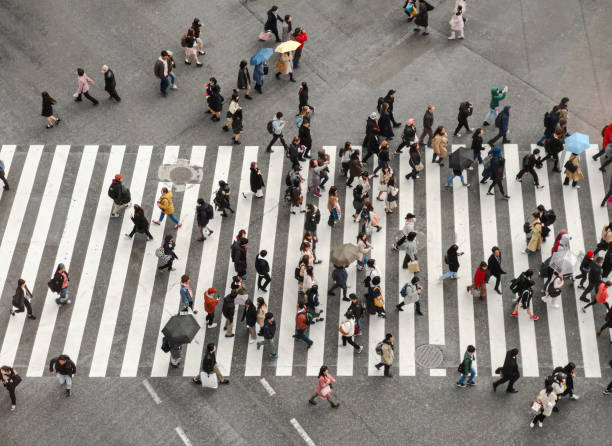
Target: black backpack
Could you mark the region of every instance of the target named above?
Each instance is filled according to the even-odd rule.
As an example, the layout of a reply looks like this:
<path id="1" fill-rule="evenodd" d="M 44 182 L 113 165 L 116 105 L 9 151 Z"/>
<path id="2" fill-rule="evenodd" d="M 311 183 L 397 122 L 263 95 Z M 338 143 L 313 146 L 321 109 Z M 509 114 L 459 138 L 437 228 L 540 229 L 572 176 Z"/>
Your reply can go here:
<path id="1" fill-rule="evenodd" d="M 118 199 L 120 195 L 120 185 L 119 188 L 118 188 L 116 183 L 112 183 L 109 187 L 108 192 L 108 196 L 114 200 Z"/>
<path id="2" fill-rule="evenodd" d="M 524 156 L 522 160 L 522 167 L 523 169 L 527 169 L 529 166 L 529 164 L 530 154 L 528 154 Z"/>
<path id="3" fill-rule="evenodd" d="M 274 132 L 273 123 L 272 119 L 270 122 L 269 120 L 266 127 L 268 132 L 268 133 L 273 134 Z"/>
<path id="4" fill-rule="evenodd" d="M 523 231 L 527 234 L 529 234 L 531 231 L 530 223 L 529 222 L 525 222 L 523 226 Z"/>
<path id="5" fill-rule="evenodd" d="M 510 290 L 514 293 L 518 292 L 519 288 L 519 283 L 520 283 L 518 278 L 515 278 L 511 280 L 509 287 Z"/>
<path id="6" fill-rule="evenodd" d="M 384 97 L 379 97 L 377 101 L 377 110 L 380 114 L 382 105 L 385 101 L 384 100 Z"/>
<path id="7" fill-rule="evenodd" d="M 292 171 L 288 172 L 285 178 L 285 182 L 286 186 L 290 187 L 292 186 L 291 173 L 291 172 Z"/>
<path id="8" fill-rule="evenodd" d="M 549 209 L 551 210 L 546 210 L 543 214 L 542 219 L 541 219 L 544 224 L 548 226 L 553 224 L 556 220 L 556 215 L 554 209 Z"/>
<path id="9" fill-rule="evenodd" d="M 207 218 L 212 219 L 214 218 L 214 211 L 213 207 L 209 204 L 207 204 L 206 210 L 206 214 Z"/>
<path id="10" fill-rule="evenodd" d="M 544 116 L 543 123 L 545 128 L 548 128 L 550 125 L 550 113 L 548 112 L 546 112 Z"/>
<path id="11" fill-rule="evenodd" d="M 53 278 L 48 281 L 48 287 L 51 291 L 56 293 L 62 290 L 58 287 L 58 282 L 54 279 L 56 278 Z"/>
<path id="12" fill-rule="evenodd" d="M 494 123 L 496 128 L 501 128 L 502 121 L 502 117 L 503 113 L 499 113 L 496 118 Z"/>

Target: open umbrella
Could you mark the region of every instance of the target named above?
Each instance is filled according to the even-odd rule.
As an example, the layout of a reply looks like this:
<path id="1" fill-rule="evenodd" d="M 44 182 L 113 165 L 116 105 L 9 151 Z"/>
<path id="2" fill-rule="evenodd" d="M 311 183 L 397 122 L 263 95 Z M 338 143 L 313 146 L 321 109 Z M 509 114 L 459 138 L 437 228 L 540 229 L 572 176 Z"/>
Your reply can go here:
<path id="1" fill-rule="evenodd" d="M 274 52 L 280 53 L 284 53 L 292 51 L 294 51 L 301 45 L 299 42 L 295 41 L 287 41 L 280 44 L 275 48 Z"/>
<path id="2" fill-rule="evenodd" d="M 355 261 L 360 258 L 360 254 L 359 249 L 356 245 L 348 243 L 337 247 L 331 251 L 331 260 L 334 265 L 346 267 Z"/>
<path id="3" fill-rule="evenodd" d="M 565 139 L 566 150 L 575 154 L 579 155 L 583 152 L 589 148 L 590 144 L 589 136 L 581 133 L 576 132 L 572 134 L 572 135 Z"/>
<path id="4" fill-rule="evenodd" d="M 449 166 L 451 169 L 464 170 L 473 165 L 474 161 L 473 154 L 472 150 L 465 147 L 461 147 L 453 151 L 449 156 Z"/>
<path id="5" fill-rule="evenodd" d="M 173 345 L 190 343 L 193 339 L 200 328 L 200 327 L 193 315 L 188 314 L 186 315 L 178 315 L 172 316 L 162 330 L 162 333 L 168 338 L 168 343 Z"/>
<path id="6" fill-rule="evenodd" d="M 250 64 L 253 65 L 258 65 L 266 61 L 271 57 L 274 52 L 272 48 L 263 48 L 258 51 L 251 57 Z"/>

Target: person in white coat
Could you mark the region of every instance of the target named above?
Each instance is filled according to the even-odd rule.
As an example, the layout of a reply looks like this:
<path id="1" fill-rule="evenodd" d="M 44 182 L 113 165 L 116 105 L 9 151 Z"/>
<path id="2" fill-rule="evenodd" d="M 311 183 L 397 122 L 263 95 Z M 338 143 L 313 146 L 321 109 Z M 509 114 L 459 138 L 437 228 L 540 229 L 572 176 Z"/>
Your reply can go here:
<path id="1" fill-rule="evenodd" d="M 401 231 L 402 235 L 398 241 L 392 245 L 394 250 L 399 250 L 399 247 L 405 242 L 407 238 L 410 233 L 415 231 L 415 215 L 411 213 L 408 213 L 405 218 L 405 222 L 404 226 Z"/>
<path id="2" fill-rule="evenodd" d="M 464 27 L 464 21 L 462 15 L 462 7 L 458 6 L 455 12 L 449 21 L 451 33 L 447 40 L 463 39 L 464 37 L 463 31 Z"/>
<path id="3" fill-rule="evenodd" d="M 346 348 L 347 343 L 353 346 L 357 353 L 362 353 L 363 347 L 354 342 L 353 337 L 355 333 L 355 317 L 352 311 L 349 310 L 345 315 L 346 320 L 342 322 L 338 329 L 341 335 L 342 339 L 342 345 Z"/>

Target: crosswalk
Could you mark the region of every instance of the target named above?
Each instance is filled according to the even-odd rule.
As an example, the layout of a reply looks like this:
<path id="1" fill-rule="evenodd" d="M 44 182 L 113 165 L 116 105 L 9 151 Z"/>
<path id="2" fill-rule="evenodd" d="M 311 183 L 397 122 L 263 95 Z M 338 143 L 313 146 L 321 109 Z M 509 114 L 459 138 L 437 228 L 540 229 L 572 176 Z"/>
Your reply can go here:
<path id="1" fill-rule="evenodd" d="M 362 375 L 379 376 L 375 346 L 388 333 L 394 334 L 398 375 L 452 376 L 468 343 L 477 346 L 477 373 L 493 375 L 509 348 L 519 347 L 522 376 L 536 377 L 572 360 L 583 377 L 600 377 L 609 355 L 610 332 L 598 339 L 594 331 L 603 323 L 604 307 L 595 306 L 582 313 L 577 283 L 565 286 L 559 308 L 546 307 L 537 294 L 531 306 L 541 320 L 533 322 L 522 310 L 517 319 L 508 317 L 514 302 L 506 282 L 528 268 L 538 270 L 540 262 L 548 257 L 557 231 L 569 230 L 572 251 L 578 257 L 597 243 L 600 230 L 609 220 L 607 209 L 599 206 L 605 192 L 604 177 L 591 157 L 598 149 L 594 144 L 581 158 L 585 178 L 580 189 L 562 186 L 563 175 L 542 168 L 538 172 L 543 189 L 532 188 L 530 180 L 519 183 L 513 180 L 525 149 L 506 143 L 506 193 L 512 197 L 507 203 L 485 193 L 489 187 L 479 184 L 482 165 L 468 173 L 469 189 L 455 181 L 449 189 L 443 187 L 451 171 L 430 162 L 430 150 L 423 154 L 424 168 L 416 182 L 403 178 L 410 170 L 407 154 L 397 155 L 391 162 L 400 186 L 398 208 L 391 214 L 384 213 L 384 202 L 374 199 L 381 187 L 376 177 L 369 195 L 384 231 L 372 233 L 373 257 L 381 274 L 387 319 L 366 315 L 362 321 L 363 335 L 355 340 L 365 348 L 361 354 L 342 344 L 338 328 L 348 305 L 339 293 L 329 297 L 325 291 L 332 285 L 330 251 L 341 243 L 356 243 L 358 225 L 352 221 L 352 191 L 344 186 L 336 146 L 322 146 L 331 157 L 328 187 L 335 184 L 339 190 L 343 221 L 331 229 L 327 224 L 327 192 L 319 198 L 303 191 L 307 202 L 319 206 L 322 217 L 318 230 L 317 259 L 314 270 L 325 320 L 310 327 L 309 336 L 314 342 L 311 348 L 293 338 L 298 295 L 294 269 L 298 264 L 304 213 L 291 214 L 284 202 L 284 174 L 290 167 L 280 146 L 270 155 L 257 146 L 244 147 L 87 145 L 83 146 L 3 145 L 0 152 L 12 190 L 0 190 L 0 292 L 0 363 L 13 365 L 29 377 L 43 376 L 50 358 L 64 352 L 77 362 L 81 373 L 92 377 L 194 375 L 198 372 L 205 346 L 211 341 L 218 345 L 217 360 L 224 374 L 236 376 L 314 376 L 323 363 L 340 376 Z M 228 294 L 235 271 L 228 253 L 232 240 L 244 228 L 249 239 L 247 287 L 251 301 L 263 297 L 276 318 L 278 359 L 271 358 L 268 346 L 261 349 L 248 342 L 248 333 L 241 319 L 243 307 L 237 308 L 233 322 L 234 337 L 226 337 L 220 303 L 215 316 L 216 328 L 206 328 L 203 295 L 206 288 L 218 288 L 221 296 Z M 175 232 L 167 221 L 150 229 L 155 241 L 124 237 L 132 228 L 130 208 L 117 219 L 109 219 L 112 201 L 106 194 L 111 179 L 121 171 L 135 203 L 140 203 L 149 219 L 158 219 L 157 200 L 163 187 L 173 186 L 157 177 L 159 166 L 176 163 L 180 158 L 205 170 L 202 184 L 189 184 L 174 196 L 175 212 L 183 226 Z M 179 371 L 170 368 L 169 355 L 161 350 L 161 328 L 179 309 L 180 276 L 189 273 L 195 294 L 195 317 L 201 327 L 193 342 L 184 348 Z M 404 254 L 390 249 L 408 211 L 417 214 L 416 228 L 424 237 L 418 254 L 424 288 L 420 303 L 425 316 L 416 316 L 411 305 L 396 313 L 395 307 L 402 299 L 398 291 L 413 275 L 401 267 Z M 490 255 L 492 246 L 501 246 L 504 270 L 503 297 L 491 290 L 484 302 L 465 292 L 479 263 Z M 211 202 L 220 179 L 231 183 L 234 215 L 224 219 L 217 213 L 209 226 L 214 232 L 201 244 L 195 220 L 195 202 L 200 197 Z M 523 225 L 538 204 L 556 209 L 558 219 L 541 251 L 527 257 Z M 69 293 L 72 305 L 58 307 L 46 284 L 60 262 L 70 271 Z M 18 277 L 25 279 L 34 296 L 32 303 L 37 320 L 28 320 L 23 312 L 11 317 L 9 312 Z M 176 239 L 176 270 L 160 275 L 155 251 L 169 232 Z M 454 242 L 461 248 L 460 271 L 456 281 L 440 282 L 445 251 Z M 256 291 L 255 255 L 266 248 L 273 280 L 267 292 Z M 257 199 L 250 192 L 249 166 L 257 161 L 266 181 L 265 198 Z M 418 345 L 435 345 L 443 354 L 443 363 L 428 369 L 417 356 Z M 354 263 L 348 269 L 349 292 L 364 295 L 363 276 Z M 309 180 L 306 162 L 301 173 Z"/>

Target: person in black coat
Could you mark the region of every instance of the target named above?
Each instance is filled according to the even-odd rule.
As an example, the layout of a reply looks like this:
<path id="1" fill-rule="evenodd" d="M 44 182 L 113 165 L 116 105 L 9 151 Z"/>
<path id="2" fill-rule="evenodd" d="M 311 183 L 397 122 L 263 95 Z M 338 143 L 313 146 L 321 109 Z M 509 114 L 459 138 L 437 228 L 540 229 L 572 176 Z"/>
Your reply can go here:
<path id="1" fill-rule="evenodd" d="M 311 158 L 309 154 L 312 147 L 312 140 L 310 128 L 310 121 L 308 118 L 304 118 L 302 124 L 299 128 L 298 135 L 300 142 L 305 148 L 304 153 L 301 155 L 306 158 Z"/>
<path id="2" fill-rule="evenodd" d="M 46 129 L 52 128 L 53 126 L 58 124 L 62 120 L 58 117 L 54 116 L 53 111 L 53 106 L 56 105 L 56 101 L 46 91 L 42 91 L 42 109 L 41 114 L 45 119 L 47 123 Z M 4 177 L 4 170 L 0 168 L 1 177 L 5 184 L 5 189 L 8 190 L 8 186 Z"/>
<path id="3" fill-rule="evenodd" d="M 304 231 L 312 233 L 313 237 L 313 252 L 316 248 L 316 242 L 318 241 L 317 234 L 317 227 L 320 222 L 321 214 L 319 210 L 314 204 L 310 203 L 306 205 L 306 210 L 304 226 Z"/>
<path id="4" fill-rule="evenodd" d="M 308 106 L 311 110 L 313 113 L 314 111 L 314 107 L 312 107 L 309 103 L 309 91 L 307 83 L 305 81 L 301 83 L 301 87 L 298 93 L 299 104 L 298 109 L 298 114 L 295 115 L 298 117 L 304 106 Z"/>
<path id="5" fill-rule="evenodd" d="M 540 149 L 536 148 L 533 153 L 525 155 L 522 161 L 522 168 L 516 176 L 516 180 L 520 182 L 522 177 L 526 172 L 530 173 L 533 178 L 534 183 L 536 188 L 540 189 L 545 186 L 539 184 L 539 180 L 536 171 L 535 173 L 535 168 L 541 165 Z"/>
<path id="6" fill-rule="evenodd" d="M 248 68 L 248 63 L 246 60 L 242 60 L 240 63 L 237 82 L 237 90 L 245 90 L 245 97 L 250 100 L 253 99 L 250 95 L 250 90 L 251 80 Z"/>
<path id="7" fill-rule="evenodd" d="M 597 257 L 595 263 L 591 265 L 590 269 L 588 273 L 588 277 L 589 281 L 587 286 L 584 290 L 580 297 L 581 301 L 588 303 L 590 302 L 586 296 L 594 289 L 597 291 L 600 283 L 602 282 L 602 266 L 604 262 L 604 257 Z"/>
<path id="8" fill-rule="evenodd" d="M 434 117 L 435 106 L 429 105 L 424 115 L 423 120 L 423 130 L 419 139 L 422 144 L 427 147 L 428 145 L 431 149 L 431 142 L 433 138 L 433 133 L 434 133 L 433 129 Z M 427 134 L 429 137 L 428 143 L 426 145 L 424 138 Z"/>
<path id="9" fill-rule="evenodd" d="M 454 136 L 460 137 L 459 131 L 463 126 L 469 134 L 473 131 L 469 126 L 468 121 L 468 117 L 472 115 L 473 109 L 473 105 L 469 101 L 465 101 L 460 104 L 458 115 L 458 125 L 454 132 Z"/>
<path id="10" fill-rule="evenodd" d="M 362 145 L 364 149 L 364 154 L 367 150 L 367 154 L 363 155 L 362 162 L 365 163 L 373 155 L 378 154 L 379 142 L 378 136 L 381 132 L 378 122 L 378 116 L 376 112 L 373 112 L 368 118 L 366 124 L 366 134 Z"/>
<path id="11" fill-rule="evenodd" d="M 226 318 L 226 322 L 224 327 L 226 331 L 225 337 L 234 337 L 233 330 L 232 332 L 233 324 L 233 320 L 235 312 L 235 306 L 236 308 L 235 300 L 237 293 L 234 289 L 228 295 L 224 297 L 222 307 L 222 315 Z"/>
<path id="12" fill-rule="evenodd" d="M 196 208 L 196 214 L 197 222 L 201 237 L 197 241 L 205 241 L 206 237 L 204 234 L 204 229 L 206 229 L 209 236 L 213 234 L 214 231 L 208 228 L 207 226 L 212 218 L 214 217 L 214 210 L 211 204 L 207 203 L 204 199 L 198 197 Z"/>
<path id="13" fill-rule="evenodd" d="M 549 159 L 554 159 L 553 171 L 560 173 L 561 171 L 558 166 L 559 160 L 558 154 L 564 150 L 563 140 L 562 142 L 561 138 L 563 135 L 563 128 L 558 127 L 550 138 L 547 138 L 544 146 L 546 154 L 541 161 L 543 162 Z"/>
<path id="14" fill-rule="evenodd" d="M 396 91 L 392 89 L 391 90 L 390 89 L 385 97 L 384 96 L 383 102 L 388 104 L 389 106 L 388 111 L 390 119 L 393 124 L 393 127 L 398 127 L 402 125 L 395 120 L 393 112 L 395 95 Z"/>
<path id="15" fill-rule="evenodd" d="M 278 14 L 278 6 L 273 6 L 267 13 L 267 20 L 264 26 L 264 31 L 270 31 L 274 34 L 276 38 L 276 42 L 280 42 L 281 40 L 278 33 L 277 21 L 283 22 L 283 20 Z"/>
<path id="16" fill-rule="evenodd" d="M 27 317 L 33 320 L 37 318 L 33 315 L 32 308 L 30 302 L 32 296 L 31 292 L 27 286 L 25 280 L 20 278 L 18 282 L 15 294 L 12 300 L 12 307 L 16 308 L 16 310 L 11 309 L 11 315 L 13 316 L 17 313 L 24 312 L 27 308 Z"/>
<path id="17" fill-rule="evenodd" d="M 207 101 L 208 105 L 208 109 L 212 115 L 211 120 L 214 121 L 220 121 L 220 115 L 222 110 L 223 98 L 220 93 L 220 89 L 219 85 L 215 84 L 210 87 L 210 92 Z"/>
<path id="18" fill-rule="evenodd" d="M 231 250 L 231 258 L 234 263 L 235 271 L 236 269 L 237 274 L 245 280 L 247 271 L 247 254 L 248 238 L 243 237 L 233 242 Z"/>
<path id="19" fill-rule="evenodd" d="M 381 107 L 381 112 L 379 120 L 378 118 L 378 123 L 380 130 L 381 135 L 389 140 L 392 140 L 394 136 L 390 115 L 388 111 L 389 107 L 389 103 L 383 103 Z"/>
<path id="20" fill-rule="evenodd" d="M 420 30 L 420 27 L 423 27 L 422 35 L 429 35 L 428 28 L 428 15 L 429 11 L 433 10 L 435 8 L 424 0 L 418 0 L 418 12 L 414 21 L 415 25 L 414 31 L 417 32 Z"/>
<path id="21" fill-rule="evenodd" d="M 259 168 L 257 162 L 252 162 L 250 166 L 250 187 L 251 191 L 256 198 L 263 198 L 263 189 L 265 185 L 261 170 Z M 242 197 L 247 198 L 245 192 Z"/>
<path id="22" fill-rule="evenodd" d="M 336 265 L 334 265 L 334 270 L 332 274 L 332 279 L 334 280 L 334 284 L 328 291 L 328 295 L 335 296 L 334 290 L 338 288 L 342 289 L 343 299 L 341 300 L 347 301 L 351 300 L 347 296 L 347 284 L 348 274 L 345 267 Z"/>
<path id="23" fill-rule="evenodd" d="M 475 162 L 477 161 L 480 165 L 484 161 L 482 160 L 481 151 L 486 150 L 483 146 L 483 131 L 481 128 L 477 128 L 474 132 L 472 138 L 471 150 L 473 151 L 473 155 Z"/>
<path id="24" fill-rule="evenodd" d="M 118 102 L 122 101 L 116 91 L 116 82 L 115 77 L 113 72 L 107 65 L 103 65 L 101 69 L 104 74 L 104 80 L 105 84 L 104 89 L 109 95 L 110 99 L 114 99 Z"/>
<path id="25" fill-rule="evenodd" d="M 147 235 L 147 241 L 153 240 L 153 236 L 149 233 L 149 219 L 145 216 L 143 208 L 139 204 L 134 204 L 134 215 L 130 218 L 134 224 L 132 231 L 128 234 L 125 235 L 131 239 L 136 232 L 143 233 Z"/>
<path id="26" fill-rule="evenodd" d="M 459 264 L 458 257 L 464 254 L 462 252 L 458 252 L 458 247 L 455 243 L 448 248 L 445 258 L 445 263 L 448 263 L 449 271 L 440 277 L 440 281 L 449 278 L 457 279 L 457 272 L 459 268 Z"/>
<path id="27" fill-rule="evenodd" d="M 402 137 L 402 141 L 396 149 L 396 153 L 402 153 L 402 149 L 407 146 L 411 146 L 411 144 L 415 141 L 417 130 L 415 124 L 415 120 L 412 118 L 407 121 L 403 131 Z"/>
<path id="28" fill-rule="evenodd" d="M 256 342 L 257 334 L 255 326 L 256 326 L 257 316 L 257 311 L 251 300 L 247 299 L 245 302 L 245 307 L 241 321 L 245 321 L 250 333 L 251 339 L 249 340 L 249 344 Z"/>
<path id="29" fill-rule="evenodd" d="M 256 258 L 255 264 L 255 268 L 258 275 L 257 288 L 263 292 L 267 292 L 267 287 L 271 280 L 270 271 L 270 267 L 268 262 L 265 258 L 267 255 L 267 251 L 262 249 Z"/>
<path id="30" fill-rule="evenodd" d="M 495 372 L 501 372 L 501 378 L 491 384 L 495 393 L 497 386 L 509 381 L 506 392 L 511 393 L 517 393 L 518 391 L 513 387 L 515 382 L 520 378 L 520 374 L 517 361 L 518 349 L 515 348 L 507 351 L 503 366 Z"/>
<path id="31" fill-rule="evenodd" d="M 167 263 L 159 269 L 160 272 L 164 272 L 164 269 L 168 269 L 168 271 L 175 271 L 175 268 L 172 267 L 173 261 L 178 259 L 174 251 L 175 247 L 175 243 L 172 235 L 170 234 L 165 236 L 163 248 L 165 256 L 170 257 Z"/>
<path id="32" fill-rule="evenodd" d="M 60 383 L 65 385 L 65 392 L 67 397 L 71 396 L 72 377 L 76 374 L 76 364 L 72 361 L 68 355 L 63 354 L 51 359 L 49 365 L 49 371 L 52 375 L 57 374 L 59 379 Z"/>
<path id="33" fill-rule="evenodd" d="M 213 343 L 209 343 L 207 346 L 206 351 L 203 358 L 201 367 L 201 371 L 209 375 L 213 373 L 216 374 L 220 384 L 229 384 L 230 381 L 228 379 L 224 378 L 217 366 L 216 357 L 216 345 Z M 199 375 L 197 375 L 191 380 L 196 384 L 201 384 L 201 379 Z"/>
<path id="34" fill-rule="evenodd" d="M 492 249 L 492 253 L 488 259 L 487 266 L 491 276 L 496 278 L 496 282 L 494 288 L 497 293 L 501 295 L 502 291 L 498 288 L 501 282 L 501 275 L 507 273 L 503 270 L 502 265 L 501 252 L 498 246 L 494 246 Z"/>

